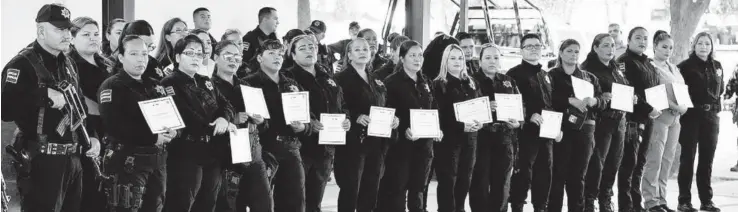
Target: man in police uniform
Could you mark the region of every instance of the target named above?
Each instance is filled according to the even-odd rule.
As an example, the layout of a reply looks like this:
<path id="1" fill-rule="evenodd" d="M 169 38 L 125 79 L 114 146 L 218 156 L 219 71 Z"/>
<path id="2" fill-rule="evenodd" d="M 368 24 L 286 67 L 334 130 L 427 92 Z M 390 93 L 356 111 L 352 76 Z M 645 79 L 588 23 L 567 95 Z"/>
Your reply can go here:
<path id="1" fill-rule="evenodd" d="M 29 173 L 31 188 L 22 188 L 24 201 L 23 208 L 28 211 L 80 211 L 82 186 L 82 171 L 79 142 L 84 140 L 78 111 L 84 114 L 84 108 L 79 107 L 73 102 L 68 102 L 70 96 L 65 97 L 64 92 L 75 89 L 80 93 L 75 66 L 62 52 L 69 47 L 72 36 L 69 29 L 72 25 L 70 21 L 70 11 L 62 5 L 54 4 L 46 4 L 39 10 L 36 20 L 37 38 L 32 47 L 24 49 L 5 66 L 2 72 L 2 121 L 14 121 L 19 130 L 14 148 L 21 152 L 27 152 L 32 162 Z M 87 156 L 96 157 L 99 150 L 99 141 L 95 138 L 90 138 L 91 148 L 87 152 Z"/>
<path id="2" fill-rule="evenodd" d="M 258 63 L 255 59 L 258 51 L 264 41 L 269 40 L 279 40 L 276 34 L 276 29 L 279 24 L 277 12 L 276 8 L 268 7 L 264 7 L 259 10 L 258 14 L 259 24 L 254 30 L 250 31 L 244 35 L 243 40 L 243 60 L 248 63 L 254 67 L 258 67 L 258 65 L 254 65 L 250 63 Z"/>
<path id="3" fill-rule="evenodd" d="M 314 20 L 311 25 L 308 29 L 314 33 L 317 40 L 317 44 L 318 52 L 317 51 L 318 59 L 318 63 L 325 68 L 331 73 L 335 73 L 335 70 L 333 70 L 333 65 L 337 60 L 333 54 L 334 52 L 321 42 L 325 37 L 326 30 L 326 26 L 324 22 L 320 20 Z"/>

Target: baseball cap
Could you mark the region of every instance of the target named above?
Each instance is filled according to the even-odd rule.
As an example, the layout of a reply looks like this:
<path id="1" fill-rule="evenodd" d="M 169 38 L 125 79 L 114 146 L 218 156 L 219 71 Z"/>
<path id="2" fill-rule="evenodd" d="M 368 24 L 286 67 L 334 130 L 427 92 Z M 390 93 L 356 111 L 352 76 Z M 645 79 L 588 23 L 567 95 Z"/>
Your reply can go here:
<path id="1" fill-rule="evenodd" d="M 312 31 L 316 33 L 322 33 L 326 32 L 326 26 L 324 22 L 320 20 L 314 20 L 309 28 Z"/>
<path id="2" fill-rule="evenodd" d="M 39 11 L 37 15 L 36 22 L 38 23 L 47 22 L 57 27 L 62 29 L 66 29 L 71 28 L 72 24 L 70 19 L 71 15 L 70 11 L 66 7 L 56 4 L 45 4 Z"/>

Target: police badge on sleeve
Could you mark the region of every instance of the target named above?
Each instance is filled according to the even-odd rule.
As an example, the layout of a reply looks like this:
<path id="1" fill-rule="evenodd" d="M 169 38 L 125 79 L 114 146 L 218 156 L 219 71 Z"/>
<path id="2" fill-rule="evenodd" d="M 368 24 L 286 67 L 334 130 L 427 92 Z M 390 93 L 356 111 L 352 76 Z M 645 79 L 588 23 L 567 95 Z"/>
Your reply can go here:
<path id="1" fill-rule="evenodd" d="M 108 103 L 112 101 L 112 90 L 110 89 L 106 89 L 102 91 L 101 90 L 100 97 L 100 103 Z"/>
<path id="2" fill-rule="evenodd" d="M 20 72 L 20 70 L 16 69 L 8 69 L 7 72 L 6 76 L 6 80 L 5 81 L 9 83 L 16 84 L 18 80 Z"/>

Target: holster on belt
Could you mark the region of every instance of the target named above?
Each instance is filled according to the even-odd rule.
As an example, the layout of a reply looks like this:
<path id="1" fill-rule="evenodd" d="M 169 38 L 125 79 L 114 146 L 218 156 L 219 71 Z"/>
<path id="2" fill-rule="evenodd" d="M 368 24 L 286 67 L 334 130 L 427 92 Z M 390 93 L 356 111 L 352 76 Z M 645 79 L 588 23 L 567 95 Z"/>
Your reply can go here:
<path id="1" fill-rule="evenodd" d="M 627 124 L 626 128 L 626 132 L 627 140 L 625 141 L 633 141 L 640 142 L 640 137 L 645 128 L 645 124 L 629 121 Z"/>

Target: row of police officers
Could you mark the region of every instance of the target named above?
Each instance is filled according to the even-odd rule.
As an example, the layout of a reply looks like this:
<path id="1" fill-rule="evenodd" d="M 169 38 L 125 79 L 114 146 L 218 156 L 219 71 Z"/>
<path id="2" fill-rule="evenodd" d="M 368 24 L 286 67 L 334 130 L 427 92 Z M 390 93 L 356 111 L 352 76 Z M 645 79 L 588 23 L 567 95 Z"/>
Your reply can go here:
<path id="1" fill-rule="evenodd" d="M 702 210 L 719 211 L 712 202 L 710 175 L 717 137 L 722 86 L 722 67 L 713 57 L 710 34 L 697 34 L 690 58 L 676 66 L 668 62 L 674 43 L 666 32 L 655 33 L 653 59 L 645 55 L 649 32 L 639 26 L 628 33 L 627 50 L 616 58 L 619 29 L 596 36 L 584 63 L 578 64 L 580 43 L 570 39 L 562 42 L 554 67 L 546 72 L 541 65 L 542 38 L 535 34 L 525 35 L 521 41 L 522 62 L 506 72 L 500 68 L 500 48 L 485 44 L 475 56 L 470 35 L 438 36 L 426 48 L 402 35 L 392 38 L 388 60 L 378 53 L 377 35 L 372 29 L 359 30 L 356 37 L 345 42 L 338 71 L 321 61 L 328 60 L 319 41 L 326 29 L 322 21 L 314 21 L 309 34 L 299 30 L 285 38 L 285 45 L 276 39 L 276 10 L 267 7 L 259 11 L 260 25 L 241 39 L 239 32 L 227 31 L 217 43 L 206 30 L 185 31 L 176 19 L 165 24 L 159 60 L 149 55 L 156 49 L 152 41 L 153 29 L 146 21 L 112 22 L 106 34 L 117 33 L 105 49 L 109 57 L 101 55 L 98 23 L 84 16 L 71 21 L 69 9 L 53 3 L 41 8 L 37 17 L 37 39 L 4 67 L 2 75 L 3 121 L 13 121 L 18 127 L 14 149 L 21 154 L 16 159 L 25 211 L 248 211 L 320 211 L 323 195 L 332 171 L 339 188 L 337 211 L 426 211 L 428 182 L 435 171 L 439 212 L 464 212 L 468 195 L 472 211 L 522 211 L 530 189 L 534 211 L 561 211 L 566 190 L 569 211 L 594 211 L 594 200 L 599 200 L 600 211 L 615 211 L 610 200 L 616 176 L 619 183 L 619 211 L 671 211 L 665 200 L 666 183 L 677 140 L 681 146 L 679 211 L 693 211 L 690 194 L 695 154 L 699 146 L 697 181 Z M 165 97 L 172 98 L 186 127 L 153 134 L 139 106 L 139 102 Z M 695 107 L 678 105 L 670 86 L 670 108 L 656 111 L 646 100 L 645 89 L 675 82 L 686 84 Z M 457 122 L 454 104 L 480 97 L 488 97 L 496 121 L 490 124 Z M 281 93 L 309 91 L 310 123 L 285 122 Z M 410 125 L 410 109 L 436 109 L 439 113 L 441 135 L 437 138 L 419 138 Z M 321 113 L 346 114 L 342 127 L 348 133 L 345 145 L 320 145 L 318 135 L 324 127 L 319 118 Z M 523 95 L 525 120 L 497 120 L 495 93 Z M 368 136 L 367 127 L 372 121 L 368 113 L 373 106 L 395 108 L 391 138 Z M 247 129 L 252 162 L 231 164 L 230 135 L 238 129 Z M 262 89 L 270 117 L 245 112 L 241 84 Z M 561 112 L 565 116 L 557 139 L 538 137 L 545 110 Z M 633 113 L 612 109 L 613 84 L 633 86 Z M 576 99 L 572 77 L 592 83 L 594 97 Z M 173 64 L 167 68 L 160 65 L 163 59 Z M 201 74 L 212 65 L 212 74 Z M 104 173 L 94 171 L 101 165 Z M 203 15 L 201 8 L 194 15 Z"/>

